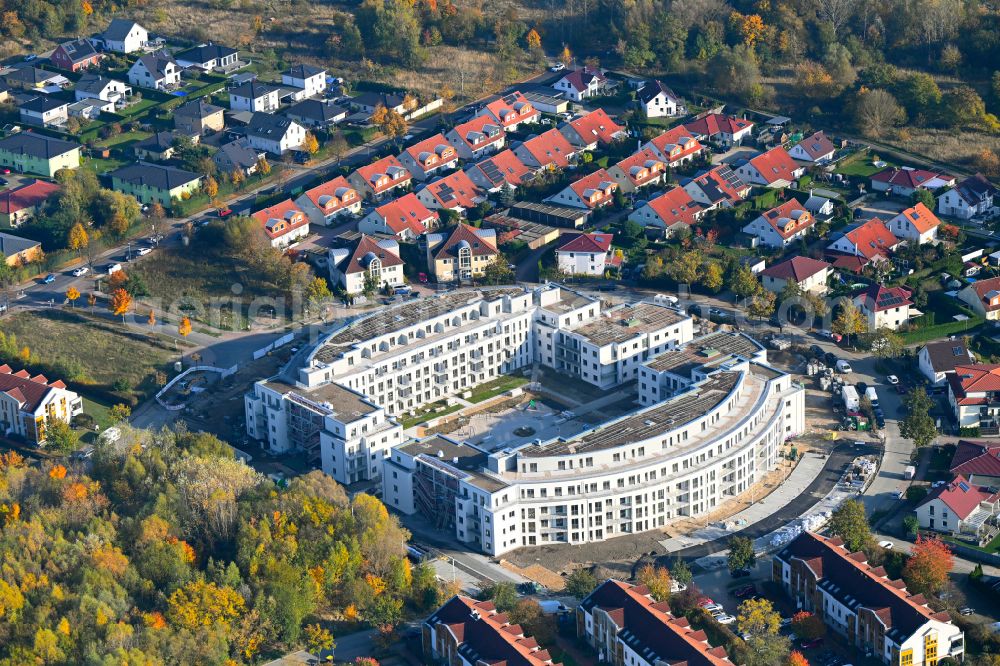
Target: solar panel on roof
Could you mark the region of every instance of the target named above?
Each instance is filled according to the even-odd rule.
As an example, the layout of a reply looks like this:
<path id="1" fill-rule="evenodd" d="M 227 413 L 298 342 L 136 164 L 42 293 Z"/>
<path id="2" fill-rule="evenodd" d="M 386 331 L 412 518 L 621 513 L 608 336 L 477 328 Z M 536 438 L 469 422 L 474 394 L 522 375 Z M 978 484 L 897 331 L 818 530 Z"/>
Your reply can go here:
<path id="1" fill-rule="evenodd" d="M 954 356 L 960 356 L 964 355 L 964 351 L 963 347 L 956 346 L 958 347 L 952 347 L 952 352 Z"/>

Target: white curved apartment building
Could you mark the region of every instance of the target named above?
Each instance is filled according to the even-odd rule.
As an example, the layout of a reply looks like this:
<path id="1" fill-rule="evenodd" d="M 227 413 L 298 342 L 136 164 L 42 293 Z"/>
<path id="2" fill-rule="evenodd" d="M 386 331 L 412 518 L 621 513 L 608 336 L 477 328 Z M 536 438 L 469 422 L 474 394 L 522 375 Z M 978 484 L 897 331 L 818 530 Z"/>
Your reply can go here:
<path id="1" fill-rule="evenodd" d="M 759 345 L 753 360 L 702 346 L 708 365 L 692 363 L 692 376 L 699 380 L 674 394 L 571 438 L 529 443 L 512 450 L 488 451 L 439 436 L 394 447 L 385 463 L 383 487 L 385 503 L 405 513 L 420 512 L 435 518 L 439 527 L 453 529 L 460 540 L 492 556 L 521 547 L 557 543 L 585 544 L 625 534 L 661 528 L 677 517 L 704 515 L 745 490 L 775 467 L 784 441 L 804 431 L 804 390 L 787 375 L 761 363 Z M 661 384 L 640 380 L 640 395 Z"/>

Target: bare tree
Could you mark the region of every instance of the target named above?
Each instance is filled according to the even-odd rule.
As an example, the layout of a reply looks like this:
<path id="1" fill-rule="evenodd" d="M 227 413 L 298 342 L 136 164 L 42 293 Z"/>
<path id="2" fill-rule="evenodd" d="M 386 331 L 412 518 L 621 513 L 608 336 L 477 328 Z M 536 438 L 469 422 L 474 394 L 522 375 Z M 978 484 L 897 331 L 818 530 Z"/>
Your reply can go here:
<path id="1" fill-rule="evenodd" d="M 886 91 L 879 89 L 873 89 L 860 94 L 857 99 L 855 109 L 855 121 L 860 131 L 867 136 L 880 137 L 889 129 L 905 121 L 906 116 L 905 112 L 892 95 Z"/>
<path id="2" fill-rule="evenodd" d="M 858 5 L 858 0 L 817 0 L 817 12 L 821 18 L 829 22 L 833 28 L 835 36 L 839 36 L 841 30 L 846 23 L 853 17 Z"/>

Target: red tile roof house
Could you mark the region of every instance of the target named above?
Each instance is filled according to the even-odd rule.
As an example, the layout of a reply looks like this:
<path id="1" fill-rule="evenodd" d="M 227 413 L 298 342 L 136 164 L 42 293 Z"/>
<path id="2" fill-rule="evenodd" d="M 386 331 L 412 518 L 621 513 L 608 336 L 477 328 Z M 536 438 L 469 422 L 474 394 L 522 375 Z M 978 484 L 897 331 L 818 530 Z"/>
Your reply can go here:
<path id="1" fill-rule="evenodd" d="M 611 119 L 603 109 L 597 109 L 580 117 L 563 124 L 558 127 L 570 143 L 579 148 L 587 150 L 594 150 L 600 145 L 606 146 L 628 137 L 626 129 Z"/>
<path id="2" fill-rule="evenodd" d="M 545 168 L 565 168 L 576 161 L 577 149 L 573 147 L 561 132 L 557 129 L 553 128 L 539 135 L 534 136 L 519 144 L 513 145 L 513 151 L 520 161 L 527 166 L 538 169 Z"/>
<path id="3" fill-rule="evenodd" d="M 750 136 L 754 122 L 718 113 L 709 113 L 683 125 L 687 131 L 700 140 L 728 147 L 741 144 L 744 138 Z"/>
<path id="4" fill-rule="evenodd" d="M 379 239 L 363 234 L 352 246 L 330 249 L 328 253 L 330 278 L 332 283 L 341 287 L 348 294 L 356 295 L 364 291 L 366 278 L 370 275 L 380 289 L 387 285 L 394 287 L 404 285 L 403 262 L 399 255 L 399 247 L 396 239 Z"/>
<path id="5" fill-rule="evenodd" d="M 905 287 L 886 287 L 878 284 L 874 284 L 853 298 L 854 302 L 860 311 L 867 319 L 868 331 L 875 331 L 884 328 L 892 330 L 898 330 L 909 322 L 913 318 L 920 316 L 921 312 L 913 307 L 911 290 Z"/>
<path id="6" fill-rule="evenodd" d="M 328 226 L 338 219 L 355 216 L 360 212 L 362 199 L 358 192 L 345 177 L 339 176 L 318 186 L 306 191 L 295 200 L 296 204 L 309 218 L 311 223 Z"/>
<path id="7" fill-rule="evenodd" d="M 1000 482 L 1000 444 L 960 440 L 957 445 L 950 466 L 950 472 L 955 475 L 962 475 L 969 479 L 971 483 L 985 484 L 996 487 Z"/>
<path id="8" fill-rule="evenodd" d="M 748 197 L 751 191 L 751 186 L 743 182 L 739 177 L 728 165 L 722 164 L 688 179 L 681 179 L 680 184 L 693 199 L 707 210 L 718 208 L 730 208 L 736 205 Z"/>
<path id="9" fill-rule="evenodd" d="M 487 104 L 477 115 L 487 115 L 500 123 L 506 131 L 516 131 L 519 125 L 535 123 L 539 121 L 541 114 L 518 90 Z"/>
<path id="10" fill-rule="evenodd" d="M 44 375 L 31 376 L 25 369 L 14 372 L 9 365 L 0 365 L 0 434 L 17 437 L 37 445 L 45 445 L 45 424 L 50 417 L 67 423 L 76 415 L 83 412 L 82 399 L 60 380 L 50 382 Z"/>
<path id="11" fill-rule="evenodd" d="M 272 206 L 253 213 L 251 217 L 260 223 L 272 247 L 279 248 L 288 246 L 309 235 L 309 219 L 290 198 Z"/>
<path id="12" fill-rule="evenodd" d="M 590 97 L 597 96 L 605 92 L 608 86 L 608 80 L 600 70 L 586 67 L 567 72 L 562 78 L 551 85 L 556 91 L 564 93 L 567 99 L 578 102 Z"/>
<path id="13" fill-rule="evenodd" d="M 512 624 L 506 614 L 500 613 L 490 601 L 479 601 L 456 594 L 424 622 L 421 633 L 425 663 L 443 663 L 455 666 L 558 666 L 547 651 L 540 646 L 535 639 L 527 635 L 520 625 Z"/>
<path id="14" fill-rule="evenodd" d="M 59 186 L 53 183 L 39 180 L 34 181 L 16 188 L 0 192 L 0 221 L 4 222 L 9 228 L 16 228 L 32 217 L 46 200 L 60 190 Z"/>
<path id="15" fill-rule="evenodd" d="M 497 237 L 495 229 L 476 228 L 466 224 L 460 223 L 451 230 L 442 230 L 436 233 L 429 233 L 426 237 L 426 247 L 427 263 L 437 282 L 444 283 L 462 280 L 470 280 L 482 276 L 489 265 L 496 261 L 500 254 L 497 248 Z"/>
<path id="16" fill-rule="evenodd" d="M 426 180 L 432 176 L 456 168 L 458 161 L 458 153 L 442 134 L 438 133 L 407 148 L 399 155 L 400 162 L 419 180 Z"/>
<path id="17" fill-rule="evenodd" d="M 358 226 L 360 232 L 368 234 L 383 234 L 393 236 L 400 240 L 407 241 L 413 241 L 426 232 L 437 227 L 439 223 L 439 214 L 428 210 L 417 198 L 415 194 L 409 193 L 397 199 L 378 207 L 361 220 Z"/>
<path id="18" fill-rule="evenodd" d="M 958 294 L 958 298 L 972 307 L 975 312 L 989 320 L 1000 320 L 1000 277 L 996 277 L 977 281 L 963 288 Z"/>
<path id="19" fill-rule="evenodd" d="M 833 263 L 835 268 L 842 268 L 860 274 L 862 268 L 872 261 L 886 261 L 890 254 L 899 245 L 899 241 L 878 218 L 872 218 L 845 233 L 827 246 L 828 259 Z"/>
<path id="20" fill-rule="evenodd" d="M 992 487 L 974 484 L 963 475 L 957 475 L 952 482 L 932 489 L 927 497 L 915 509 L 918 520 L 921 528 L 936 531 L 956 537 L 972 540 L 977 547 L 997 533 L 996 525 L 990 525 L 990 519 L 996 516 L 1000 503 L 1000 494 Z"/>
<path id="21" fill-rule="evenodd" d="M 75 72 L 85 69 L 99 66 L 100 62 L 104 55 L 96 50 L 89 40 L 80 38 L 59 44 L 53 51 L 49 58 L 54 65 L 58 68 Z"/>
<path id="22" fill-rule="evenodd" d="M 755 237 L 764 245 L 770 247 L 782 248 L 806 236 L 815 223 L 815 219 L 812 214 L 807 211 L 803 205 L 793 198 L 763 213 L 744 227 L 742 231 Z"/>
<path id="23" fill-rule="evenodd" d="M 832 141 L 828 139 L 823 131 L 817 131 L 812 135 L 803 139 L 789 150 L 790 156 L 797 160 L 819 165 L 827 164 L 833 160 L 836 149 Z"/>
<path id="24" fill-rule="evenodd" d="M 871 176 L 871 187 L 874 192 L 886 192 L 904 197 L 910 197 L 917 189 L 924 189 L 932 191 L 942 187 L 951 187 L 955 185 L 955 177 L 947 174 L 908 167 L 889 167 Z"/>
<path id="25" fill-rule="evenodd" d="M 500 150 L 505 145 L 505 132 L 503 126 L 490 116 L 478 116 L 449 130 L 446 137 L 462 159 L 471 160 L 477 160 Z"/>
<path id="26" fill-rule="evenodd" d="M 465 171 L 476 185 L 487 192 L 497 192 L 504 188 L 514 189 L 530 178 L 533 174 L 533 170 L 524 164 L 511 149 L 507 149 L 467 167 Z"/>
<path id="27" fill-rule="evenodd" d="M 559 192 L 546 198 L 546 202 L 562 205 L 593 210 L 609 205 L 614 199 L 614 192 L 618 189 L 618 185 L 609 173 L 604 169 L 600 169 L 577 180 Z"/>
<path id="28" fill-rule="evenodd" d="M 646 149 L 641 150 L 622 160 L 608 169 L 608 173 L 614 178 L 623 192 L 630 193 L 642 188 L 662 182 L 666 169 L 666 165 L 652 150 Z"/>
<path id="29" fill-rule="evenodd" d="M 664 132 L 657 137 L 644 144 L 642 148 L 651 150 L 672 167 L 691 161 L 699 154 L 703 152 L 704 148 L 700 142 L 684 126 L 679 126 Z"/>
<path id="30" fill-rule="evenodd" d="M 379 199 L 384 198 L 389 192 L 408 186 L 412 181 L 412 175 L 399 161 L 395 156 L 388 156 L 369 165 L 361 167 L 350 174 L 349 181 L 358 191 L 363 193 L 370 198 Z"/>
<path id="31" fill-rule="evenodd" d="M 607 656 L 607 663 L 632 666 L 731 666 L 725 648 L 712 646 L 705 631 L 694 629 L 682 614 L 673 615 L 668 602 L 653 599 L 648 588 L 609 579 L 604 582 L 582 601 L 577 611 L 577 635 L 596 651 Z"/>
<path id="32" fill-rule="evenodd" d="M 615 254 L 612 248 L 613 233 L 585 233 L 562 237 L 565 241 L 555 249 L 559 272 L 568 275 L 581 275 L 604 276 L 606 268 L 619 268 L 621 261 Z"/>
<path id="33" fill-rule="evenodd" d="M 832 266 L 826 262 L 802 256 L 796 256 L 767 268 L 760 273 L 762 280 L 762 286 L 769 291 L 780 294 L 790 282 L 796 284 L 801 291 L 824 295 L 828 289 L 828 280 L 832 271 Z"/>
<path id="34" fill-rule="evenodd" d="M 921 245 L 930 242 L 935 242 L 941 221 L 923 203 L 919 202 L 916 205 L 908 208 L 889 220 L 886 226 L 897 238 Z"/>
<path id="35" fill-rule="evenodd" d="M 949 391 L 949 402 L 955 411 L 955 416 L 959 427 L 978 427 L 985 433 L 991 431 L 996 434 L 1000 419 L 1000 365 L 992 364 L 968 364 L 956 366 L 955 372 L 947 375 Z"/>
<path id="36" fill-rule="evenodd" d="M 641 225 L 647 229 L 656 229 L 665 237 L 669 237 L 677 228 L 693 226 L 704 214 L 704 209 L 690 197 L 688 193 L 681 187 L 675 187 L 636 209 L 629 215 L 628 219 Z"/>
<path id="37" fill-rule="evenodd" d="M 805 168 L 797 164 L 783 147 L 777 146 L 737 166 L 736 171 L 743 181 L 752 184 L 775 188 L 789 187 L 805 172 Z"/>
<path id="38" fill-rule="evenodd" d="M 464 171 L 456 171 L 448 175 L 437 179 L 421 187 L 416 193 L 417 198 L 430 210 L 449 209 L 461 214 L 477 205 L 486 199 L 482 191 L 478 188 Z"/>

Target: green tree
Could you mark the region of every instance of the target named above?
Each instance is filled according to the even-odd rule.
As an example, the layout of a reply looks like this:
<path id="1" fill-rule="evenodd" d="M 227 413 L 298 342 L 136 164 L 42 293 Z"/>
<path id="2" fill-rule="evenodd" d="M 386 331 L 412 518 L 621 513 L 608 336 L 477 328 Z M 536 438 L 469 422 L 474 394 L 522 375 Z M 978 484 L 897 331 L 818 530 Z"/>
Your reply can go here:
<path id="1" fill-rule="evenodd" d="M 492 285 L 511 284 L 515 282 L 516 276 L 513 269 L 511 269 L 508 262 L 503 254 L 498 254 L 486 267 L 483 272 L 483 281 Z"/>
<path id="2" fill-rule="evenodd" d="M 723 286 L 723 271 L 721 266 L 718 261 L 711 260 L 706 262 L 702 267 L 701 272 L 700 281 L 703 287 L 716 294 Z"/>
<path id="3" fill-rule="evenodd" d="M 923 203 L 929 210 L 933 211 L 936 205 L 936 201 L 933 193 L 925 189 L 916 189 L 911 197 L 911 202 L 915 205 L 918 203 Z"/>
<path id="4" fill-rule="evenodd" d="M 761 287 L 760 283 L 756 275 L 746 265 L 737 263 L 733 269 L 730 279 L 730 286 L 735 295 L 741 298 L 746 299 L 760 291 Z"/>
<path id="5" fill-rule="evenodd" d="M 922 386 L 911 390 L 905 400 L 907 414 L 899 423 L 900 436 L 913 440 L 915 446 L 922 447 L 931 444 L 938 433 L 934 419 L 930 414 L 933 403 Z"/>
<path id="6" fill-rule="evenodd" d="M 871 529 L 868 522 L 863 503 L 857 500 L 846 500 L 832 514 L 830 522 L 830 531 L 835 535 L 840 537 L 851 552 L 861 551 L 871 543 L 872 539 Z"/>
<path id="7" fill-rule="evenodd" d="M 870 351 L 876 358 L 894 358 L 900 354 L 904 348 L 904 342 L 902 337 L 893 330 L 886 328 L 880 328 L 870 337 L 869 344 Z"/>
<path id="8" fill-rule="evenodd" d="M 669 264 L 667 270 L 672 279 L 681 284 L 694 284 L 698 279 L 700 268 L 703 261 L 703 254 L 699 251 L 689 251 L 682 254 Z"/>
<path id="9" fill-rule="evenodd" d="M 730 572 L 747 569 L 752 569 L 756 564 L 756 554 L 754 548 L 753 542 L 749 537 L 734 536 L 729 539 L 728 546 L 729 552 L 727 561 Z"/>
<path id="10" fill-rule="evenodd" d="M 70 452 L 76 449 L 79 445 L 79 436 L 70 426 L 67 422 L 57 418 L 51 417 L 46 420 L 44 433 L 45 437 L 45 444 L 46 448 L 62 452 Z"/>
<path id="11" fill-rule="evenodd" d="M 776 296 L 773 292 L 762 289 L 752 296 L 748 305 L 748 312 L 751 317 L 762 320 L 770 316 L 775 311 L 776 301 Z"/>
<path id="12" fill-rule="evenodd" d="M 919 532 L 919 519 L 914 515 L 907 515 L 903 520 L 903 524 L 904 530 L 907 535 L 914 536 Z"/>
<path id="13" fill-rule="evenodd" d="M 693 574 L 683 559 L 677 558 L 670 567 L 670 573 L 672 578 L 679 583 L 685 585 L 690 585 L 693 579 Z"/>
<path id="14" fill-rule="evenodd" d="M 583 599 L 591 593 L 597 586 L 597 581 L 595 577 L 588 569 L 583 568 L 579 568 L 572 571 L 565 579 L 565 591 L 571 595 L 578 599 Z"/>
<path id="15" fill-rule="evenodd" d="M 936 112 L 942 98 L 942 93 L 933 77 L 924 72 L 915 72 L 896 84 L 896 90 L 899 100 L 905 107 L 911 116 L 927 118 Z"/>
<path id="16" fill-rule="evenodd" d="M 849 345 L 851 336 L 863 333 L 867 331 L 867 320 L 856 305 L 850 301 L 846 301 L 841 305 L 839 313 L 832 324 L 832 332 L 845 336 Z"/>
<path id="17" fill-rule="evenodd" d="M 518 596 L 516 587 L 513 582 L 501 581 L 502 582 L 489 583 L 481 587 L 479 596 L 482 600 L 491 600 L 499 610 L 506 612 L 514 608 L 517 602 Z"/>
<path id="18" fill-rule="evenodd" d="M 131 409 L 128 405 L 121 403 L 113 405 L 109 412 L 110 418 L 116 423 L 124 423 L 131 417 Z"/>
<path id="19" fill-rule="evenodd" d="M 781 618 L 768 599 L 751 599 L 741 603 L 737 616 L 737 626 L 741 634 L 747 635 L 746 643 L 747 649 L 746 662 L 748 666 L 771 666 L 784 660 L 790 651 L 790 643 L 787 637 L 778 635 Z"/>

